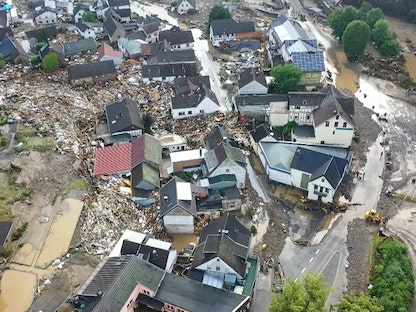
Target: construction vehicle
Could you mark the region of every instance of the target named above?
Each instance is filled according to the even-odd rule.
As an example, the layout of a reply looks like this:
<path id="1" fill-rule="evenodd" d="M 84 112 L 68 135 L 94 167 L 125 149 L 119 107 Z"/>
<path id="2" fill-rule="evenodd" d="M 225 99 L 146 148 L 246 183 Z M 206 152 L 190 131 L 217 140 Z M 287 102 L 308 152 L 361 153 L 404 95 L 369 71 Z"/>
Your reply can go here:
<path id="1" fill-rule="evenodd" d="M 365 213 L 365 219 L 368 220 L 378 223 L 385 223 L 385 218 L 378 214 L 376 210 L 377 209 L 371 209 Z"/>

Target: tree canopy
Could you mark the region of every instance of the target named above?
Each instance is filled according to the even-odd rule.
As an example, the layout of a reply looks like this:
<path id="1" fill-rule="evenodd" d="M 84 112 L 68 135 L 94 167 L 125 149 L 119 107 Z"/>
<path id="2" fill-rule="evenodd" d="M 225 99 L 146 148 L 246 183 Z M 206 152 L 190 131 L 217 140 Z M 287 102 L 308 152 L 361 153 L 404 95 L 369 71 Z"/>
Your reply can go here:
<path id="1" fill-rule="evenodd" d="M 82 20 L 86 22 L 95 22 L 95 18 L 93 14 L 89 11 L 86 11 L 82 16 Z"/>
<path id="2" fill-rule="evenodd" d="M 43 58 L 42 63 L 42 68 L 46 71 L 50 71 L 55 70 L 59 68 L 59 61 L 57 55 L 54 53 L 50 53 Z"/>
<path id="3" fill-rule="evenodd" d="M 377 298 L 368 296 L 368 295 L 361 293 L 356 293 L 352 292 L 340 298 L 339 302 L 336 306 L 337 308 L 337 312 L 383 312 L 384 308 L 380 304 Z"/>
<path id="4" fill-rule="evenodd" d="M 379 8 L 371 8 L 366 15 L 365 20 L 365 21 L 371 29 L 372 29 L 377 21 L 384 18 L 384 15 L 381 9 Z"/>
<path id="5" fill-rule="evenodd" d="M 324 306 L 329 293 L 329 289 L 323 279 L 323 275 L 321 274 L 306 273 L 299 282 L 297 281 L 289 279 L 282 287 L 282 292 L 274 293 L 272 295 L 272 301 L 269 308 L 269 312 L 325 312 Z"/>
<path id="6" fill-rule="evenodd" d="M 333 35 L 340 39 L 342 38 L 343 34 L 349 23 L 359 18 L 359 14 L 357 10 L 353 7 L 351 6 L 344 7 L 346 8 L 336 10 L 331 13 L 329 17 L 329 24 L 333 31 L 332 32 Z"/>
<path id="7" fill-rule="evenodd" d="M 222 5 L 221 5 L 218 4 L 213 7 L 212 8 L 209 14 L 209 23 L 210 23 L 214 20 L 226 19 L 231 18 L 231 14 L 230 14 L 229 10 Z"/>
<path id="8" fill-rule="evenodd" d="M 285 65 L 280 65 L 272 67 L 270 73 L 274 80 L 270 85 L 272 92 L 279 93 L 287 93 L 288 91 L 292 91 L 296 89 L 301 79 L 302 73 L 300 70 L 291 64 L 283 64 Z"/>
<path id="9" fill-rule="evenodd" d="M 360 56 L 362 56 L 365 50 L 368 41 L 370 37 L 370 28 L 366 23 L 362 21 L 357 20 L 350 23 L 345 30 L 342 38 L 342 42 L 344 49 L 344 51 L 348 58 L 354 58 Z"/>
<path id="10" fill-rule="evenodd" d="M 0 55 L 0 69 L 3 69 L 5 65 L 4 57 L 1 53 Z"/>

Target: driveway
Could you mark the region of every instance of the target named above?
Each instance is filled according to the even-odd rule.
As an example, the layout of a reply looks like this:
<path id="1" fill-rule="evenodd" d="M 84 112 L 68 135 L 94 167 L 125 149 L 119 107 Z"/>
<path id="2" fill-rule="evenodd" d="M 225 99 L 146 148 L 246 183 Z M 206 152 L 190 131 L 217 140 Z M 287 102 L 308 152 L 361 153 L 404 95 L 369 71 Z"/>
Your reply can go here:
<path id="1" fill-rule="evenodd" d="M 269 270 L 268 274 L 262 273 L 264 272 L 259 272 L 255 288 L 253 304 L 249 311 L 256 312 L 264 312 L 268 311 L 271 300 L 271 293 L 272 295 L 271 288 L 272 272 L 273 271 Z"/>

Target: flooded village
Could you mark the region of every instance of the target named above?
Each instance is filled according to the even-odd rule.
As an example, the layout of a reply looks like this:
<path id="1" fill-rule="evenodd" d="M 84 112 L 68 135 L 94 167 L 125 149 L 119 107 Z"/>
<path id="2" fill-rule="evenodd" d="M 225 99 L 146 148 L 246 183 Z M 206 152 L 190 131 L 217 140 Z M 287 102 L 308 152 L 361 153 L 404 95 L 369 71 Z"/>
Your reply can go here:
<path id="1" fill-rule="evenodd" d="M 339 8 L 337 1 L 315 1 L 232 2 L 182 0 L 172 3 L 165 1 L 98 0 L 90 3 L 68 0 L 0 2 L 0 217 L 1 257 L 0 312 L 81 311 L 269 311 L 273 293 L 281 291 L 287 281 L 297 280 L 309 272 L 320 272 L 331 289 L 325 307 L 329 310 L 347 291 L 366 291 L 373 236 L 380 230 L 379 225 L 364 221 L 364 213 L 374 208 L 388 220 L 382 229 L 386 236 L 398 237 L 414 252 L 416 236 L 411 229 L 415 198 L 414 87 L 416 61 L 412 30 L 389 18 L 405 51 L 399 59 L 388 59 L 369 53 L 359 62 L 350 62 L 327 24 L 330 11 Z M 274 90 L 273 68 L 286 63 L 300 71 L 297 87 L 281 93 Z M 231 18 L 211 18 L 215 6 L 230 13 Z M 407 70 L 410 78 L 402 79 Z"/>

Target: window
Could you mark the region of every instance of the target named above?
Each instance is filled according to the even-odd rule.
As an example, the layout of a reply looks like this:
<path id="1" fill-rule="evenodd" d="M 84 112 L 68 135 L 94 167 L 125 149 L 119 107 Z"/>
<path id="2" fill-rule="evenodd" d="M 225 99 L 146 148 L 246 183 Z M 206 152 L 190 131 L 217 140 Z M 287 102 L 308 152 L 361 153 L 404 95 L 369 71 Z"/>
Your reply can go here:
<path id="1" fill-rule="evenodd" d="M 209 265 L 207 265 L 207 270 L 211 270 L 213 268 Z"/>
<path id="2" fill-rule="evenodd" d="M 320 145 L 321 144 L 325 144 L 325 141 L 321 141 Z"/>
<path id="3" fill-rule="evenodd" d="M 204 114 L 204 110 L 200 110 L 200 113 L 203 114 Z"/>
<path id="4" fill-rule="evenodd" d="M 328 193 L 329 191 L 329 189 L 327 188 L 325 188 L 325 192 Z"/>
<path id="5" fill-rule="evenodd" d="M 307 100 L 303 100 L 303 105 L 307 105 Z"/>
<path id="6" fill-rule="evenodd" d="M 300 109 L 300 106 L 295 106 L 295 109 Z"/>
<path id="7" fill-rule="evenodd" d="M 318 187 L 317 185 L 314 185 L 314 188 L 315 190 L 319 188 Z"/>
<path id="8" fill-rule="evenodd" d="M 192 115 L 192 111 L 188 111 L 188 115 Z"/>
<path id="9" fill-rule="evenodd" d="M 336 118 L 336 120 L 339 120 L 339 115 L 337 115 Z"/>
<path id="10" fill-rule="evenodd" d="M 333 136 L 335 133 L 335 129 L 333 132 Z"/>
<path id="11" fill-rule="evenodd" d="M 130 309 L 131 305 L 132 307 L 133 300 L 132 298 L 127 305 L 127 309 Z"/>
<path id="12" fill-rule="evenodd" d="M 329 121 L 326 121 L 325 126 L 328 127 L 329 127 L 329 123 L 330 125 Z"/>
<path id="13" fill-rule="evenodd" d="M 347 126 L 347 122 L 344 122 L 343 125 L 344 128 L 348 127 Z"/>
<path id="14" fill-rule="evenodd" d="M 310 115 L 308 114 L 306 117 L 307 121 L 308 120 L 310 119 Z"/>
<path id="15" fill-rule="evenodd" d="M 185 112 L 179 112 L 179 116 L 184 116 L 185 114 Z"/>
<path id="16" fill-rule="evenodd" d="M 142 292 L 147 295 L 150 295 L 150 292 L 144 289 L 143 288 Z"/>
<path id="17" fill-rule="evenodd" d="M 218 266 L 216 266 L 216 271 L 220 271 L 220 267 Z"/>
<path id="18" fill-rule="evenodd" d="M 186 45 L 186 47 L 189 47 L 190 46 L 188 42 Z"/>
<path id="19" fill-rule="evenodd" d="M 226 169 L 226 173 L 229 173 L 230 169 Z M 218 260 L 218 259 L 217 258 L 217 260 Z"/>
<path id="20" fill-rule="evenodd" d="M 338 127 L 338 122 L 335 122 L 334 125 L 334 127 Z"/>

